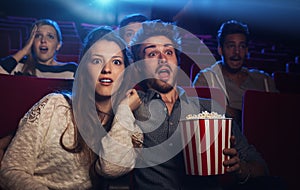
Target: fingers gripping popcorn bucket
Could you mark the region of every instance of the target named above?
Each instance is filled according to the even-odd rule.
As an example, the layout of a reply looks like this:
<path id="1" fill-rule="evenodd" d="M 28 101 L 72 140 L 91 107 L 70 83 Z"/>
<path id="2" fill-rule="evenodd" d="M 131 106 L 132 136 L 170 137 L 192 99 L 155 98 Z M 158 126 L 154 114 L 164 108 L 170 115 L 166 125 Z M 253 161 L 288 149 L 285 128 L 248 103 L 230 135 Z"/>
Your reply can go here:
<path id="1" fill-rule="evenodd" d="M 203 176 L 225 174 L 225 168 L 223 165 L 223 161 L 227 159 L 223 153 L 223 148 L 230 148 L 231 122 L 231 118 L 227 118 L 226 119 L 224 115 L 220 115 L 214 112 L 210 113 L 206 112 L 203 112 L 197 115 L 188 115 L 185 120 L 180 121 L 181 128 L 181 132 L 182 142 L 184 143 L 185 147 L 183 151 L 184 155 L 185 167 L 187 175 L 199 175 Z"/>

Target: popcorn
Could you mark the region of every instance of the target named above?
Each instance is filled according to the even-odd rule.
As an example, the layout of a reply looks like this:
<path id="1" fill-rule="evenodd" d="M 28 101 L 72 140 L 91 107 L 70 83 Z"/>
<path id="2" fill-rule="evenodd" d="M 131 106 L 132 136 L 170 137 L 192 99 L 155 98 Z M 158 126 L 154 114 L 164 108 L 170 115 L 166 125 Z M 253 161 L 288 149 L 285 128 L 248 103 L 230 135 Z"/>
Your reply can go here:
<path id="1" fill-rule="evenodd" d="M 195 119 L 225 119 L 225 115 L 224 114 L 222 115 L 215 112 L 211 112 L 211 113 L 207 111 L 203 111 L 205 112 L 202 112 L 198 114 L 190 114 L 186 116 L 187 121 L 188 120 Z"/>

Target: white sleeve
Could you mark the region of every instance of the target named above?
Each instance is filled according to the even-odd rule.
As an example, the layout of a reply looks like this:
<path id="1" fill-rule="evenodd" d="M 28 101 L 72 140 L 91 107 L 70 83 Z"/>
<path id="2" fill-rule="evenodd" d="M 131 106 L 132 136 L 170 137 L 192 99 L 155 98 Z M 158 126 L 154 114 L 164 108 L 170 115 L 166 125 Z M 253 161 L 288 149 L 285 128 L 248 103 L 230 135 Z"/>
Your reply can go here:
<path id="1" fill-rule="evenodd" d="M 138 149 L 142 147 L 143 136 L 141 131 L 139 127 L 135 123 L 135 119 L 128 105 L 120 104 L 118 107 L 111 129 L 108 133 L 102 140 L 102 149 L 100 150 L 99 159 L 96 165 L 96 171 L 100 174 L 105 176 L 116 177 L 127 173 L 133 169 L 135 165 L 135 160 L 138 153 Z"/>

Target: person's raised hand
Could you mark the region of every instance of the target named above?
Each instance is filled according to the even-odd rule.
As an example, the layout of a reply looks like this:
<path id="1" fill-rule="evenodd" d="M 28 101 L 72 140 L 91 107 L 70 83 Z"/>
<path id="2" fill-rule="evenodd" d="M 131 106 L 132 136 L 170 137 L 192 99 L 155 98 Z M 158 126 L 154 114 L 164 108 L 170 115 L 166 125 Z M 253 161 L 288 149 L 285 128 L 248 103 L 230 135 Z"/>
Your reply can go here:
<path id="1" fill-rule="evenodd" d="M 31 53 L 31 49 L 33 44 L 36 33 L 37 33 L 38 27 L 35 25 L 32 30 L 30 36 L 25 45 L 23 48 L 23 49 L 26 53 L 26 55 L 29 55 Z"/>
<path id="2" fill-rule="evenodd" d="M 141 103 L 141 99 L 140 99 L 138 94 L 136 90 L 135 89 L 132 89 L 128 90 L 126 94 L 126 98 L 120 103 L 125 104 L 127 104 L 130 108 L 133 111 L 139 107 Z"/>
<path id="3" fill-rule="evenodd" d="M 32 30 L 29 38 L 22 49 L 20 49 L 17 53 L 12 56 L 18 63 L 24 56 L 31 56 L 31 50 L 34 40 L 36 34 L 38 29 L 39 28 L 35 25 Z"/>

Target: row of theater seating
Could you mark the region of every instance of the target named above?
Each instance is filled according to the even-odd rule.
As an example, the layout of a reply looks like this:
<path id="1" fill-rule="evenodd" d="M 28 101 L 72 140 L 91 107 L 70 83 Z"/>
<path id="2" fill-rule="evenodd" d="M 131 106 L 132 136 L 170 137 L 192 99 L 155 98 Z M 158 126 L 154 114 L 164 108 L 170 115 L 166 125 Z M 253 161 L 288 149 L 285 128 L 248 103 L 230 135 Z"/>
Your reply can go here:
<path id="1" fill-rule="evenodd" d="M 8 108 L 6 109 L 0 109 L 0 114 L 1 120 L 8 124 L 8 126 L 16 126 L 18 123 L 11 123 L 13 120 L 8 119 L 11 113 L 16 114 L 15 117 L 19 118 L 32 106 L 34 101 L 36 101 L 41 98 L 48 93 L 56 91 L 65 90 L 72 90 L 73 80 L 67 79 L 55 79 L 41 78 L 22 76 L 17 76 L 0 74 L 0 86 L 3 91 L 1 94 L 1 108 Z M 300 74 L 296 73 L 292 73 L 276 72 L 274 76 L 275 83 L 281 94 L 291 94 L 300 95 L 300 88 L 298 84 L 300 83 Z M 219 89 L 215 88 L 201 87 L 197 87 L 183 86 L 184 88 L 190 96 L 197 96 L 207 98 L 212 98 L 222 105 L 225 105 L 225 98 L 223 94 Z M 5 131 L 5 127 L 1 130 L 0 137 L 10 132 L 9 131 Z M 259 106 L 260 104 L 256 103 L 258 104 L 253 104 Z M 15 129 L 10 127 L 9 127 L 9 129 Z M 296 102 L 300 102 L 299 100 Z"/>
<path id="2" fill-rule="evenodd" d="M 262 70 L 270 74 L 277 71 L 284 71 L 293 72 L 298 71 L 298 66 L 293 66 L 299 64 L 298 58 L 299 59 L 300 52 L 299 48 L 291 47 L 283 43 L 281 44 L 276 43 L 268 41 L 259 40 L 255 39 L 249 41 L 249 49 L 246 58 L 245 66 L 249 68 L 258 69 Z M 195 40 L 193 36 L 185 36 L 183 39 L 183 45 L 184 55 L 182 56 L 183 64 L 187 65 L 182 65 L 185 71 L 186 71 L 190 74 L 191 78 L 194 78 L 195 74 L 200 70 L 214 63 L 215 60 L 220 60 L 220 55 L 219 57 L 217 47 L 218 45 L 217 40 L 211 35 L 195 35 L 204 43 L 195 45 Z M 290 63 L 292 66 L 289 66 Z"/>
<path id="3" fill-rule="evenodd" d="M 298 64 L 293 64 L 293 66 L 287 66 L 286 63 L 294 63 L 300 52 L 293 47 L 283 44 L 276 44 L 271 42 L 260 40 L 251 40 L 249 44 L 249 53 L 246 60 L 245 66 L 262 70 L 270 74 L 276 71 L 296 71 L 300 70 Z M 198 71 L 214 63 L 215 61 L 220 59 L 217 50 L 217 41 L 213 35 L 205 34 L 197 34 L 195 35 L 185 35 L 183 38 L 183 45 L 184 53 L 181 58 L 182 62 L 181 66 L 184 71 L 190 78 L 192 80 Z M 32 23 L 38 19 L 29 17 L 24 17 L 8 16 L 4 18 L 0 18 L 0 58 L 14 53 L 23 46 L 29 34 Z M 87 33 L 94 28 L 102 24 L 82 23 L 77 23 L 74 21 L 62 21 L 57 21 L 61 29 L 63 36 L 63 45 L 57 56 L 58 60 L 64 62 L 74 61 L 78 63 L 79 55 L 82 43 L 82 40 Z"/>
<path id="4" fill-rule="evenodd" d="M 254 144 L 265 159 L 270 169 L 271 175 L 281 177 L 290 186 L 297 185 L 297 178 L 300 167 L 299 161 L 300 157 L 298 150 L 300 144 L 300 140 L 299 136 L 300 132 L 298 121 L 300 102 L 300 93 L 272 93 L 253 91 L 246 91 L 243 102 L 243 132 L 251 144 Z M 72 89 L 73 80 L 59 79 L 51 79 L 22 76 L 0 75 L 0 88 L 2 89 L 0 101 L 0 119 L 2 126 L 0 129 L 0 137 L 16 131 L 18 123 L 25 113 L 40 99 L 47 94 L 53 92 Z M 183 87 L 190 96 L 197 96 L 205 98 L 211 98 L 221 103 L 225 101 L 222 92 L 218 89 L 213 89 L 205 87 L 191 88 L 193 87 Z"/>

